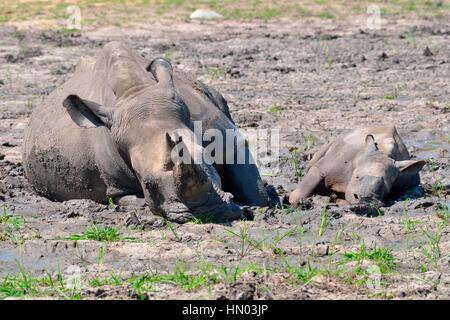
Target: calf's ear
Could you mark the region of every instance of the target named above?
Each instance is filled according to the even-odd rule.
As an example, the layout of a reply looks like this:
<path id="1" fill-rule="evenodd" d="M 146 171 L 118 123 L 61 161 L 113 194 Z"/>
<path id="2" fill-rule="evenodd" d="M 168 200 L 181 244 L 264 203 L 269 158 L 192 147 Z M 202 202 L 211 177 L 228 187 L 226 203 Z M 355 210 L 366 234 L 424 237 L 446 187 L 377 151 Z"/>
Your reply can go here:
<path id="1" fill-rule="evenodd" d="M 366 150 L 369 152 L 374 152 L 378 150 L 378 148 L 377 144 L 373 135 L 370 134 L 366 136 L 365 140 Z"/>
<path id="2" fill-rule="evenodd" d="M 396 167 L 400 170 L 401 175 L 414 175 L 420 172 L 420 171 L 426 163 L 424 160 L 404 160 L 402 161 L 396 161 L 395 163 Z"/>
<path id="3" fill-rule="evenodd" d="M 112 124 L 112 110 L 97 103 L 88 100 L 82 99 L 76 95 L 70 95 L 63 101 L 63 105 L 66 109 L 72 119 L 78 126 L 88 128 L 104 126 L 110 129 Z"/>

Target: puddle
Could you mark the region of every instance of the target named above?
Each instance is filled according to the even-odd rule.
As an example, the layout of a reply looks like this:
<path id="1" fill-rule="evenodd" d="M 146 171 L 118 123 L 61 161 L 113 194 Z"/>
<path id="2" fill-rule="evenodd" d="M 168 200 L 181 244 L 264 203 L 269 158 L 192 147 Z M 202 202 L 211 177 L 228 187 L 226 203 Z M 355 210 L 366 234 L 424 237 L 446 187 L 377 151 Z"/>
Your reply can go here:
<path id="1" fill-rule="evenodd" d="M 0 265 L 5 262 L 8 263 L 15 260 L 19 257 L 18 250 L 16 249 L 0 249 Z"/>
<path id="2" fill-rule="evenodd" d="M 438 159 L 444 156 L 448 159 L 448 155 L 450 150 L 450 143 L 449 145 L 450 134 L 449 132 L 441 131 L 430 131 L 424 131 L 416 132 L 413 134 L 407 134 L 402 137 L 409 151 L 417 157 L 425 160 L 430 159 Z"/>

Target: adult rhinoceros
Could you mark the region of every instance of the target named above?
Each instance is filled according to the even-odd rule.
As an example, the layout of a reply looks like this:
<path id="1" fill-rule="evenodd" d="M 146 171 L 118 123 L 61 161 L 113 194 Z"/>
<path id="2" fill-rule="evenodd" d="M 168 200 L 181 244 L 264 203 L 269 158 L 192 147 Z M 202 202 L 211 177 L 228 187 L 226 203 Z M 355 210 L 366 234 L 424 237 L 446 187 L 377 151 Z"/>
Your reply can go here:
<path id="1" fill-rule="evenodd" d="M 151 211 L 173 221 L 183 222 L 205 213 L 212 214 L 220 219 L 235 218 L 241 216 L 241 210 L 232 200 L 244 205 L 267 206 L 269 200 L 256 166 L 252 163 L 247 145 L 244 146 L 248 161 L 243 164 L 199 164 L 174 161 L 171 152 L 180 140 L 172 133 L 183 128 L 189 137 L 181 135 L 184 139 L 193 137 L 193 121 L 202 121 L 203 129 L 237 130 L 231 118 L 226 101 L 216 90 L 175 71 L 167 60 L 158 58 L 150 62 L 120 43 L 111 41 L 92 58 L 82 58 L 77 65 L 75 73 L 68 81 L 51 93 L 33 113 L 25 136 L 23 156 L 26 177 L 38 194 L 59 202 L 71 199 L 90 199 L 103 203 L 111 197 L 119 204 L 123 201 L 129 203 L 130 199 L 144 199 Z M 196 150 L 203 150 L 204 144 Z"/>

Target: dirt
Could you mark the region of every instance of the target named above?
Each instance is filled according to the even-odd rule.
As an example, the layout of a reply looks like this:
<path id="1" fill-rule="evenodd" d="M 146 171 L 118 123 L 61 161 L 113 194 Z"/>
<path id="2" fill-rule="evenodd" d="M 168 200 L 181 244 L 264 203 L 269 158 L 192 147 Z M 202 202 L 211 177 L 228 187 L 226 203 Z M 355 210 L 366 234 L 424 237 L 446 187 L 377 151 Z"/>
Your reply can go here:
<path id="1" fill-rule="evenodd" d="M 378 31 L 366 30 L 360 20 L 343 22 L 310 19 L 302 22 L 282 20 L 272 23 L 213 22 L 209 23 L 158 23 L 127 30 L 110 27 L 75 34 L 30 29 L 19 32 L 9 27 L 0 28 L 0 204 L 7 214 L 24 216 L 25 223 L 18 240 L 8 237 L 0 238 L 0 276 L 15 275 L 21 267 L 36 276 L 61 272 L 64 277 L 70 275 L 70 266 L 78 266 L 83 284 L 80 296 L 85 299 L 164 299 L 168 298 L 267 299 L 350 299 L 383 298 L 414 299 L 450 299 L 450 263 L 449 210 L 450 179 L 449 158 L 450 144 L 450 26 L 438 21 L 391 21 Z M 306 164 L 305 136 L 314 135 L 313 152 L 328 139 L 357 127 L 385 121 L 395 123 L 413 156 L 429 160 L 421 174 L 422 186 L 393 198 L 389 206 L 374 214 L 328 204 L 328 198 L 315 196 L 299 210 L 285 209 L 247 208 L 254 221 L 237 221 L 226 224 L 215 223 L 171 225 L 150 218 L 145 211 L 127 212 L 118 207 L 81 200 L 55 203 L 34 194 L 24 178 L 21 157 L 23 134 L 32 111 L 45 96 L 70 77 L 80 56 L 92 54 L 110 40 L 121 40 L 147 57 L 169 56 L 175 66 L 190 73 L 219 90 L 228 100 L 233 117 L 240 128 L 280 129 L 281 150 L 279 171 L 262 170 L 263 177 L 279 194 L 283 200 L 301 178 L 296 177 L 292 151 L 296 147 L 302 154 L 298 170 L 303 170 Z M 194 275 L 206 265 L 214 265 L 216 269 L 239 266 L 244 272 L 235 279 L 221 279 L 196 288 L 186 288 L 174 281 L 161 281 L 151 288 L 138 292 L 129 279 L 153 270 L 168 275 L 180 263 Z M 395 260 L 395 269 L 381 275 L 380 285 L 373 290 L 359 271 L 374 262 L 362 259 L 357 266 L 344 261 L 344 253 L 357 251 L 364 242 L 366 249 L 389 248 Z M 104 243 L 91 240 L 73 241 L 65 238 L 83 232 L 92 223 L 118 228 L 124 240 Z M 89 280 L 106 278 L 112 274 L 120 275 L 121 283 L 94 286 Z M 317 270 L 305 280 L 295 270 Z M 281 107 L 279 112 L 268 112 L 273 104 Z M 7 225 L 0 225 L 0 234 L 5 233 Z M 211 74 L 211 67 L 221 72 Z"/>

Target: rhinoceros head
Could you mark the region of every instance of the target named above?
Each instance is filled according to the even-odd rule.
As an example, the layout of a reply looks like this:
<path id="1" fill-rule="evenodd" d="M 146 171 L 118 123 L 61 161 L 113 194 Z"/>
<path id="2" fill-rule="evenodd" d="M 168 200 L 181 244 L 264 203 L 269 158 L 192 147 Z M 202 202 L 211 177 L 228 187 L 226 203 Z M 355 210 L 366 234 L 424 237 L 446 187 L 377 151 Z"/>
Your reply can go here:
<path id="1" fill-rule="evenodd" d="M 235 218 L 241 215 L 240 207 L 230 201 L 233 196 L 221 190 L 219 175 L 212 165 L 194 163 L 193 159 L 195 154 L 185 141 L 194 141 L 189 111 L 181 98 L 175 92 L 172 75 L 172 66 L 168 61 L 159 58 L 154 60 L 147 69 L 154 77 L 156 82 L 130 88 L 116 98 L 114 108 L 109 108 L 80 98 L 74 95 L 68 96 L 64 103 L 73 120 L 80 124 L 87 119 L 97 126 L 103 126 L 108 129 L 122 158 L 133 172 L 139 182 L 148 205 L 152 212 L 159 214 L 173 221 L 184 222 L 198 215 L 211 214 L 219 218 Z M 173 154 L 176 147 L 185 153 L 174 159 Z M 202 147 L 197 144 L 196 153 L 201 152 Z"/>
<path id="2" fill-rule="evenodd" d="M 389 193 L 396 182 L 417 175 L 425 164 L 424 160 L 410 160 L 396 161 L 380 151 L 372 135 L 367 135 L 365 141 L 365 148 L 355 159 L 353 163 L 353 169 L 352 176 L 347 186 L 345 196 L 346 200 L 351 203 L 366 203 L 383 204 L 383 200 Z"/>

